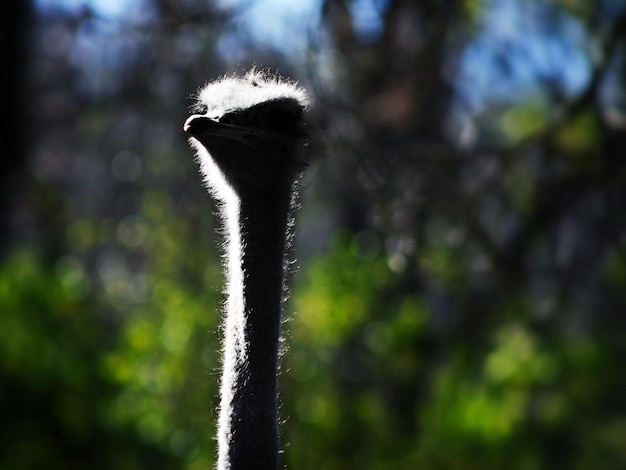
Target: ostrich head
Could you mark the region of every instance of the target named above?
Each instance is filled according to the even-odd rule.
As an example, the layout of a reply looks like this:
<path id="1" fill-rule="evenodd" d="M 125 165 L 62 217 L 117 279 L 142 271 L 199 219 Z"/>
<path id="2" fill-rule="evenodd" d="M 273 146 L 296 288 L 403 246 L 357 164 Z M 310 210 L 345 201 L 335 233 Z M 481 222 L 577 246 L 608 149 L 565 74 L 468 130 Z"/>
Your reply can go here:
<path id="1" fill-rule="evenodd" d="M 225 184 L 240 197 L 245 196 L 255 197 L 276 191 L 290 191 L 293 182 L 306 166 L 305 147 L 307 136 L 304 115 L 309 103 L 305 92 L 293 83 L 257 70 L 252 70 L 243 77 L 227 77 L 209 84 L 200 90 L 194 114 L 187 119 L 183 128 L 191 137 L 190 141 L 196 149 L 205 179 L 218 198 L 224 199 Z"/>

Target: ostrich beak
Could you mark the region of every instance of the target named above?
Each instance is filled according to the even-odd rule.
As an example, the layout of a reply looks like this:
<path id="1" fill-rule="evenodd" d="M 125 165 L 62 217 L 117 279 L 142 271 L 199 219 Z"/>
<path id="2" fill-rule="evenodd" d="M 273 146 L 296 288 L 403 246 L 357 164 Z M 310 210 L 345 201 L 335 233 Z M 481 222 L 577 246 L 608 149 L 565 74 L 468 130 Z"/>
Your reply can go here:
<path id="1" fill-rule="evenodd" d="M 216 120 L 200 115 L 191 115 L 185 122 L 183 126 L 184 131 L 193 137 L 199 137 L 199 136 L 215 134 L 223 125 Z"/>
<path id="2" fill-rule="evenodd" d="M 201 115 L 193 115 L 188 118 L 183 126 L 183 130 L 191 136 L 202 142 L 205 146 L 213 138 L 225 139 L 237 142 L 243 145 L 250 145 L 249 137 L 259 135 L 252 129 L 232 124 L 223 123 L 216 119 Z"/>

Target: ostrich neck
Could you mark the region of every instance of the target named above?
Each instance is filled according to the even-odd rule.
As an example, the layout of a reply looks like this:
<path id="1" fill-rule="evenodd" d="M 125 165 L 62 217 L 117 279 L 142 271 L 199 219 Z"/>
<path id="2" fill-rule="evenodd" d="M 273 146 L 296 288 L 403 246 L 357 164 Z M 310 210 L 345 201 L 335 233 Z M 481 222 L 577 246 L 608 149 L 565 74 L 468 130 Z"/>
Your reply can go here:
<path id="1" fill-rule="evenodd" d="M 275 197 L 239 198 L 236 210 L 231 210 L 226 220 L 230 237 L 228 244 L 228 296 L 226 308 L 224 358 L 218 438 L 219 444 L 218 468 L 235 470 L 248 469 L 278 469 L 278 428 L 277 417 L 278 359 L 284 272 L 284 259 L 289 212 L 289 195 Z"/>

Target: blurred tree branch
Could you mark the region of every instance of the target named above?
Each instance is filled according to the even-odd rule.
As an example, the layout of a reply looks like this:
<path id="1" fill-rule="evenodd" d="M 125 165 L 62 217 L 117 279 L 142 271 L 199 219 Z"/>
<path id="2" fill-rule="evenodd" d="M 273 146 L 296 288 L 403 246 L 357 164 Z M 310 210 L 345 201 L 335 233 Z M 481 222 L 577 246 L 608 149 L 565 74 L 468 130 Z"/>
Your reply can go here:
<path id="1" fill-rule="evenodd" d="M 31 143 L 34 130 L 30 125 L 32 109 L 28 106 L 31 85 L 30 74 L 32 57 L 34 16 L 31 0 L 9 0 L 4 6 L 3 13 L 0 18 L 0 55 L 3 59 L 3 72 L 0 76 L 0 85 L 2 100 L 0 104 L 2 111 L 0 119 L 0 140 L 2 144 L 2 155 L 0 162 L 0 261 L 4 256 L 7 249 L 14 236 L 13 217 L 15 213 L 13 205 L 17 203 L 16 195 L 20 192 L 26 165 L 31 156 Z"/>

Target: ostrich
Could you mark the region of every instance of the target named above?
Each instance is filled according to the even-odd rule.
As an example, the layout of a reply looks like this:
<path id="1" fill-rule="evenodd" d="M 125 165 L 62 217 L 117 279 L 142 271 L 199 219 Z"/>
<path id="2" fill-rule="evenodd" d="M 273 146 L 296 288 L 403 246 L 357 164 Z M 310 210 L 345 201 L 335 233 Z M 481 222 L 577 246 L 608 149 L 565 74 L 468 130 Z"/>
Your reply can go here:
<path id="1" fill-rule="evenodd" d="M 279 341 L 286 265 L 285 256 L 291 233 L 298 180 L 306 165 L 305 153 L 307 140 L 305 121 L 308 99 L 305 91 L 293 83 L 253 69 L 243 77 L 227 77 L 209 84 L 199 92 L 196 112 L 186 120 L 183 128 L 190 136 L 190 143 L 195 149 L 200 165 L 200 169 L 209 190 L 217 201 L 226 238 L 224 268 L 227 281 L 223 329 L 224 333 L 223 362 L 218 423 L 218 469 L 277 469 L 279 455 L 277 405 Z"/>

